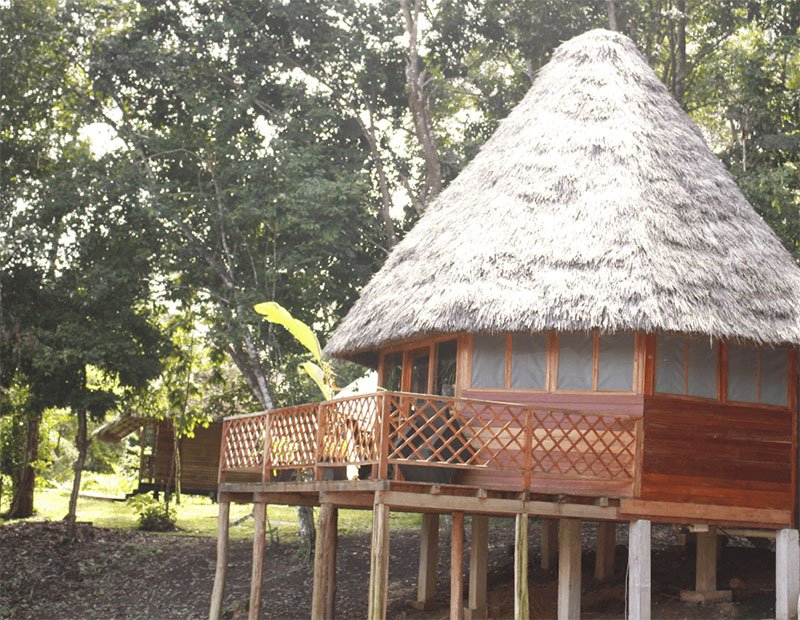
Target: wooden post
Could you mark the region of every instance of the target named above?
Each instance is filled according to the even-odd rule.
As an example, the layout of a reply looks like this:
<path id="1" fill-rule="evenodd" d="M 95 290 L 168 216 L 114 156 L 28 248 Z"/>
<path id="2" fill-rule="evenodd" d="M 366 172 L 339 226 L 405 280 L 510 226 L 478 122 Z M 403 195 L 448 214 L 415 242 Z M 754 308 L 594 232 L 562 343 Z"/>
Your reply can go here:
<path id="1" fill-rule="evenodd" d="M 605 582 L 613 578 L 616 541 L 616 523 L 609 521 L 600 521 L 597 526 L 596 545 L 595 572 L 595 579 L 601 582 Z"/>
<path id="2" fill-rule="evenodd" d="M 541 568 L 544 570 L 550 570 L 555 567 L 558 556 L 558 521 L 554 519 L 550 519 L 540 518 L 541 532 L 540 538 L 541 542 Z"/>
<path id="3" fill-rule="evenodd" d="M 470 559 L 468 605 L 466 616 L 469 620 L 484 620 L 487 616 L 487 582 L 488 560 L 488 517 L 483 515 L 472 515 L 471 522 Z"/>
<path id="4" fill-rule="evenodd" d="M 651 614 L 651 557 L 650 553 L 651 541 L 651 525 L 649 520 L 637 520 L 630 523 L 629 536 L 628 583 L 628 620 L 650 620 Z"/>
<path id="5" fill-rule="evenodd" d="M 716 526 L 708 526 L 707 531 L 696 531 L 696 559 L 695 590 L 691 591 L 684 590 L 679 594 L 682 601 L 700 603 L 722 601 L 730 601 L 732 597 L 732 590 L 717 590 L 718 535 Z"/>
<path id="6" fill-rule="evenodd" d="M 319 511 L 318 530 L 316 539 L 312 599 L 311 617 L 315 620 L 332 619 L 334 615 L 336 584 L 336 577 L 335 573 L 336 563 L 337 531 L 338 509 L 331 503 L 322 503 Z"/>
<path id="7" fill-rule="evenodd" d="M 528 568 L 528 513 L 520 513 L 516 515 L 514 569 L 514 620 L 528 620 L 529 616 Z"/>
<path id="8" fill-rule="evenodd" d="M 450 604 L 450 620 L 463 620 L 464 616 L 463 597 L 463 553 L 464 531 L 464 512 L 455 512 L 452 514 L 451 559 L 450 563 L 451 581 Z"/>
<path id="9" fill-rule="evenodd" d="M 558 587 L 558 620 L 573 620 L 580 617 L 581 580 L 581 521 L 577 519 L 563 518 L 560 520 L 559 535 L 559 564 Z"/>
<path id="10" fill-rule="evenodd" d="M 800 594 L 800 545 L 798 541 L 798 529 L 783 529 L 778 531 L 776 539 L 776 620 L 787 620 L 798 617 L 798 598 Z"/>
<path id="11" fill-rule="evenodd" d="M 422 517 L 422 523 L 420 535 L 420 549 L 418 579 L 417 599 L 413 605 L 415 608 L 423 610 L 430 609 L 435 599 L 437 580 L 438 543 L 440 515 L 424 513 Z"/>
<path id="12" fill-rule="evenodd" d="M 256 502 L 253 506 L 254 530 L 252 564 L 250 598 L 248 617 L 249 620 L 259 620 L 261 613 L 261 595 L 262 575 L 265 543 L 266 503 L 262 502 Z"/>
<path id="13" fill-rule="evenodd" d="M 325 599 L 325 618 L 332 620 L 335 618 L 335 603 L 337 587 L 336 572 L 336 568 L 338 544 L 338 507 L 331 505 L 331 514 L 327 524 L 327 530 L 328 564 L 326 568 L 327 576 L 327 585 Z"/>
<path id="14" fill-rule="evenodd" d="M 373 522 L 371 552 L 371 566 L 370 575 L 368 620 L 384 620 L 386 615 L 388 584 L 389 536 L 389 507 L 380 501 L 380 497 L 377 493 L 373 509 Z"/>
<path id="15" fill-rule="evenodd" d="M 209 620 L 219 620 L 221 616 L 227 566 L 230 501 L 219 501 L 218 526 L 216 568 L 209 615 Z"/>

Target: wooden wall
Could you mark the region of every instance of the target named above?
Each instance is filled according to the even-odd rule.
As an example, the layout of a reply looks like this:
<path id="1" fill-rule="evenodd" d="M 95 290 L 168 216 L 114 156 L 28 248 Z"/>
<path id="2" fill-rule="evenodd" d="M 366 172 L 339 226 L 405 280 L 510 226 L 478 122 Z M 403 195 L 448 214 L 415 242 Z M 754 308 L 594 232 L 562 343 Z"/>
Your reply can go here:
<path id="1" fill-rule="evenodd" d="M 790 410 L 771 407 L 733 405 L 697 399 L 683 399 L 665 396 L 646 396 L 644 406 L 644 447 L 641 480 L 641 498 L 646 500 L 701 503 L 791 510 L 793 505 L 793 414 Z"/>
<path id="2" fill-rule="evenodd" d="M 183 491 L 213 492 L 217 490 L 222 423 L 214 422 L 207 428 L 196 428 L 194 438 L 181 438 L 181 485 Z M 156 461 L 155 476 L 155 483 L 160 486 L 166 485 L 173 467 L 174 441 L 171 423 L 161 421 L 158 425 L 158 442 L 155 454 Z"/>

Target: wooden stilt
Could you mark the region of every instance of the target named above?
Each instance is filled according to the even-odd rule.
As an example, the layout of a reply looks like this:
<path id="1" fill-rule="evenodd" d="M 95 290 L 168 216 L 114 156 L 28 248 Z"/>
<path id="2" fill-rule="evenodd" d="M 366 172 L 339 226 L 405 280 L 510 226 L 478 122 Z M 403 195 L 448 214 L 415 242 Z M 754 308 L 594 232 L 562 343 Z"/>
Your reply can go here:
<path id="1" fill-rule="evenodd" d="M 450 567 L 451 575 L 450 579 L 451 583 L 450 604 L 450 620 L 463 620 L 464 616 L 463 597 L 463 553 L 464 531 L 464 512 L 453 512 L 452 519 L 451 558 Z"/>
<path id="2" fill-rule="evenodd" d="M 580 617 L 581 579 L 581 522 L 577 519 L 561 519 L 559 530 L 559 564 L 558 587 L 558 620 L 573 620 Z"/>
<path id="3" fill-rule="evenodd" d="M 483 515 L 472 515 L 471 522 L 470 559 L 468 605 L 466 616 L 467 620 L 484 620 L 487 616 L 487 582 L 488 560 L 488 517 Z"/>
<path id="4" fill-rule="evenodd" d="M 209 614 L 209 620 L 219 620 L 221 616 L 224 591 L 228 559 L 228 539 L 230 504 L 228 501 L 219 501 L 216 568 Z"/>
<path id="5" fill-rule="evenodd" d="M 559 525 L 557 520 L 541 518 L 540 522 L 541 528 L 540 536 L 541 544 L 541 568 L 544 570 L 550 570 L 555 568 L 558 556 L 558 531 Z"/>
<path id="6" fill-rule="evenodd" d="M 328 524 L 327 540 L 328 552 L 328 563 L 326 571 L 327 575 L 327 585 L 325 597 L 325 619 L 332 620 L 335 618 L 335 605 L 337 586 L 336 569 L 338 542 L 338 508 L 332 505 L 330 518 Z"/>
<path id="7" fill-rule="evenodd" d="M 430 609 L 435 599 L 437 580 L 438 543 L 440 515 L 424 513 L 422 517 L 422 523 L 420 535 L 420 550 L 418 579 L 417 598 L 413 605 L 416 609 Z"/>
<path id="8" fill-rule="evenodd" d="M 311 616 L 313 620 L 333 619 L 335 594 L 335 571 L 337 536 L 337 524 L 338 510 L 333 504 L 324 503 L 320 505 L 315 552 Z"/>
<path id="9" fill-rule="evenodd" d="M 798 616 L 798 596 L 800 596 L 800 546 L 797 529 L 785 529 L 778 531 L 776 539 L 776 620 L 789 620 Z"/>
<path id="10" fill-rule="evenodd" d="M 616 522 L 599 521 L 597 526 L 596 545 L 595 574 L 595 579 L 601 582 L 605 582 L 613 577 L 616 540 Z"/>
<path id="11" fill-rule="evenodd" d="M 638 520 L 630 523 L 629 536 L 628 583 L 628 620 L 650 620 L 651 614 L 651 525 L 649 520 Z"/>
<path id="12" fill-rule="evenodd" d="M 514 582 L 514 620 L 528 620 L 529 616 L 528 566 L 528 514 L 517 514 L 515 528 Z"/>
<path id="13" fill-rule="evenodd" d="M 385 620 L 386 612 L 388 588 L 389 533 L 389 507 L 376 499 L 373 509 L 373 522 L 371 552 L 371 564 L 369 594 L 368 620 Z"/>
<path id="14" fill-rule="evenodd" d="M 262 502 L 256 502 L 253 507 L 254 529 L 251 579 L 250 598 L 248 616 L 248 620 L 259 620 L 261 613 L 261 591 L 265 541 L 266 503 Z"/>
<path id="15" fill-rule="evenodd" d="M 696 531 L 696 559 L 695 590 L 685 590 L 680 592 L 680 597 L 683 601 L 699 603 L 725 601 L 732 600 L 732 590 L 717 590 L 717 578 L 718 546 L 719 539 L 716 526 L 709 526 L 707 531 Z"/>

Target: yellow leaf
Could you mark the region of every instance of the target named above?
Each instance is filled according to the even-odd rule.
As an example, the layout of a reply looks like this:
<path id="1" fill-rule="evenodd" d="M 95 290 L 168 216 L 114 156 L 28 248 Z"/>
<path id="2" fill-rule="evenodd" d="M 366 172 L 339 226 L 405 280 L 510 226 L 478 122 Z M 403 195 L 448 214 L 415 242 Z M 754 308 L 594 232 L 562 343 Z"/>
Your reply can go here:
<path id="1" fill-rule="evenodd" d="M 272 301 L 258 304 L 254 306 L 255 311 L 263 315 L 267 321 L 284 326 L 292 335 L 297 341 L 307 348 L 312 355 L 318 362 L 322 362 L 322 354 L 320 345 L 318 340 L 312 329 L 303 322 L 293 317 L 290 312 L 276 302 Z"/>
<path id="2" fill-rule="evenodd" d="M 314 380 L 322 392 L 325 400 L 330 400 L 333 396 L 333 391 L 326 381 L 326 373 L 320 366 L 310 361 L 306 361 L 298 366 L 298 368 L 303 370 L 312 380 Z"/>

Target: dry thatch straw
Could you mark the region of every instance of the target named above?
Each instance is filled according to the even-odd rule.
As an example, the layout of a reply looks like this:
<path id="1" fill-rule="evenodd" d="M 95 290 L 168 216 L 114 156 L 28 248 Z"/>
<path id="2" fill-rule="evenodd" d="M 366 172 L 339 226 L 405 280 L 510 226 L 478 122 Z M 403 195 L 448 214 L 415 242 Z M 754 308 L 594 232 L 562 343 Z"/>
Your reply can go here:
<path id="1" fill-rule="evenodd" d="M 775 344 L 800 342 L 798 311 L 800 270 L 773 232 L 744 197 L 729 173 L 707 146 L 700 133 L 628 38 L 610 31 L 593 30 L 562 44 L 538 75 L 531 89 L 461 174 L 449 185 L 391 254 L 332 337 L 326 350 L 332 355 L 356 356 L 392 342 L 434 333 L 465 332 L 534 332 L 544 330 L 667 330 Z"/>

